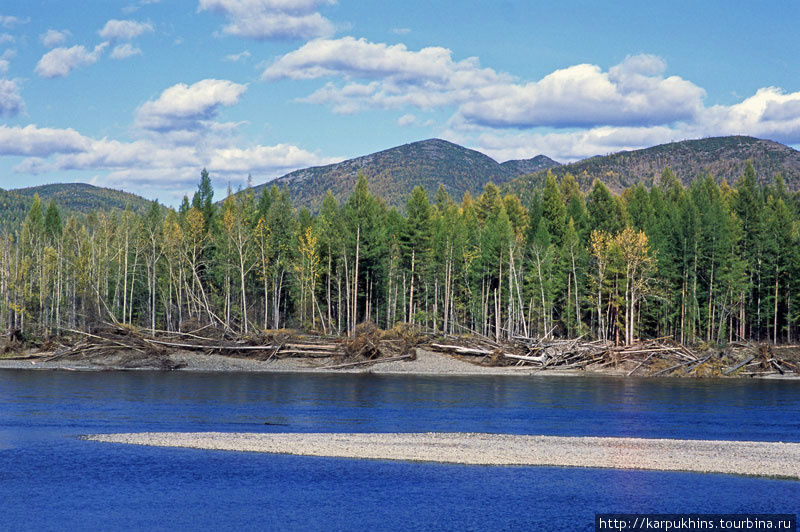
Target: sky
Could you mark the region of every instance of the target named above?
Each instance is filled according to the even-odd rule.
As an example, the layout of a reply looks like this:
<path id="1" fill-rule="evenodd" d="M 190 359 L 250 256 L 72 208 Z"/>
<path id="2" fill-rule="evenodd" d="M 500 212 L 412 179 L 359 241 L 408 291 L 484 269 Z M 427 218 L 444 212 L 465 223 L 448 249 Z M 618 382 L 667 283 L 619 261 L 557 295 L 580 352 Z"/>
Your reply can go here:
<path id="1" fill-rule="evenodd" d="M 82 1 L 4 0 L 0 6 L 0 188 L 9 189 L 58 182 L 82 182 L 129 191 L 172 206 L 196 189 L 201 169 L 208 168 L 218 198 L 248 183 L 259 184 L 299 168 L 327 164 L 436 136 L 482 152 L 501 162 L 543 154 L 562 162 L 687 139 L 740 133 L 800 147 L 800 37 L 795 30 L 800 17 L 800 3 L 795 0 L 754 2 L 657 0 L 628 2 L 483 0 L 378 2 L 367 0 L 89 0 Z"/>

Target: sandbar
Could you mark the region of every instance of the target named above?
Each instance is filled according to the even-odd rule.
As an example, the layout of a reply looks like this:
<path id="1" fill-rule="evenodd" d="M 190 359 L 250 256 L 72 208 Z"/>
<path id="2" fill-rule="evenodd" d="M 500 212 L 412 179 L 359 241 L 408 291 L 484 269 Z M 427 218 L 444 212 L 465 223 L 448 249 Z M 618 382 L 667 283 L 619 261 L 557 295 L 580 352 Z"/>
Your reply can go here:
<path id="1" fill-rule="evenodd" d="M 141 433 L 89 435 L 84 437 L 92 441 L 156 446 L 362 459 L 415 461 L 494 466 L 555 466 L 699 472 L 800 479 L 800 443 L 596 437 L 572 437 L 471 433 L 208 433 Z"/>

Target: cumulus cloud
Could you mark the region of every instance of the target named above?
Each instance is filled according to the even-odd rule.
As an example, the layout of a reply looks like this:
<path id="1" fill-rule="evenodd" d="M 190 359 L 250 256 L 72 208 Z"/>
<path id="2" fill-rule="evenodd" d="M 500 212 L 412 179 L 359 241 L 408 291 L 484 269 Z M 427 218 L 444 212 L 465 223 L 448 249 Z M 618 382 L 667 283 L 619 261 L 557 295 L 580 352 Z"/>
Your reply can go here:
<path id="1" fill-rule="evenodd" d="M 87 149 L 90 145 L 90 140 L 72 129 L 62 129 L 40 128 L 33 124 L 23 127 L 13 127 L 0 125 L 0 155 L 18 155 L 40 157 L 46 157 L 54 154 L 78 152 Z"/>
<path id="2" fill-rule="evenodd" d="M 341 158 L 322 157 L 293 145 L 283 143 L 272 146 L 256 146 L 242 149 L 234 147 L 213 150 L 210 154 L 208 166 L 218 171 L 244 173 L 255 171 L 266 172 L 274 174 L 279 171 L 284 172 L 299 168 L 329 164 L 340 161 Z"/>
<path id="3" fill-rule="evenodd" d="M 24 110 L 24 102 L 20 94 L 19 86 L 16 81 L 5 79 L 0 79 L 0 116 L 7 117 L 14 117 Z M 2 71 L 2 61 L 0 61 L 0 71 Z"/>
<path id="4" fill-rule="evenodd" d="M 145 33 L 155 31 L 151 23 L 144 23 L 132 20 L 122 20 L 110 19 L 98 33 L 103 39 L 112 40 L 130 40 Z"/>
<path id="5" fill-rule="evenodd" d="M 424 109 L 455 105 L 462 122 L 497 128 L 509 127 L 524 128 L 541 126 L 562 127 L 582 127 L 598 125 L 652 125 L 692 119 L 702 108 L 703 89 L 677 76 L 663 76 L 666 66 L 660 58 L 647 55 L 632 56 L 605 72 L 597 65 L 582 64 L 555 71 L 538 81 L 519 83 L 508 74 L 482 67 L 476 57 L 454 62 L 450 49 L 432 46 L 415 52 L 401 44 L 390 45 L 346 37 L 340 39 L 313 41 L 281 57 L 264 70 L 262 78 L 268 80 L 283 78 L 293 79 L 342 78 L 344 84 L 330 82 L 301 101 L 330 105 L 336 113 L 351 113 L 367 107 L 387 108 L 413 106 Z"/>
<path id="6" fill-rule="evenodd" d="M 125 59 L 135 55 L 141 55 L 142 53 L 140 49 L 135 47 L 128 43 L 115 46 L 110 55 L 110 58 L 120 60 Z"/>
<path id="7" fill-rule="evenodd" d="M 103 42 L 90 51 L 85 47 L 81 45 L 77 45 L 70 48 L 60 47 L 52 50 L 43 55 L 36 66 L 35 71 L 42 77 L 50 78 L 67 76 L 74 69 L 81 66 L 88 66 L 94 64 L 99 60 L 108 44 L 107 42 Z"/>
<path id="8" fill-rule="evenodd" d="M 455 61 L 451 50 L 432 46 L 414 52 L 402 44 L 375 43 L 351 37 L 336 39 L 316 39 L 278 58 L 263 71 L 262 79 L 324 80 L 324 84 L 298 101 L 329 106 L 335 114 L 351 114 L 367 109 L 453 109 L 448 128 L 472 136 L 492 132 L 506 142 L 521 138 L 530 139 L 564 159 L 650 145 L 656 141 L 734 134 L 752 135 L 792 144 L 800 143 L 800 92 L 788 93 L 774 87 L 763 88 L 737 104 L 725 106 L 706 106 L 704 89 L 684 78 L 666 73 L 667 67 L 662 58 L 646 54 L 634 55 L 607 69 L 591 64 L 578 64 L 554 71 L 537 80 L 525 81 L 481 65 L 476 57 Z M 398 125 L 405 126 L 416 123 L 410 113 L 398 119 Z M 520 138 L 514 131 L 524 132 Z"/>
<path id="9" fill-rule="evenodd" d="M 469 100 L 478 88 L 511 82 L 513 77 L 481 66 L 476 57 L 454 62 L 451 50 L 440 47 L 430 47 L 411 52 L 404 44 L 391 45 L 348 37 L 338 39 L 320 39 L 307 43 L 300 48 L 283 56 L 266 68 L 262 75 L 263 80 L 286 79 L 311 79 L 329 77 L 340 77 L 348 81 L 343 86 L 330 82 L 301 101 L 331 105 L 336 113 L 351 113 L 367 107 L 390 108 L 411 105 L 425 110 Z M 353 80 L 367 80 L 363 84 Z"/>
<path id="10" fill-rule="evenodd" d="M 7 33 L 0 33 L 0 44 L 14 43 L 15 42 L 15 38 L 11 35 Z"/>
<path id="11" fill-rule="evenodd" d="M 599 125 L 652 125 L 691 120 L 702 110 L 705 91 L 692 83 L 676 76 L 664 77 L 663 72 L 666 66 L 661 60 L 652 56 L 635 56 L 604 72 L 596 65 L 582 64 L 555 71 L 538 81 L 524 84 L 511 84 L 488 87 L 479 90 L 477 99 L 464 103 L 458 111 L 467 122 L 494 127 L 514 127 L 519 128 L 543 126 L 563 127 L 583 127 Z"/>
<path id="12" fill-rule="evenodd" d="M 772 139 L 789 144 L 800 144 L 800 91 L 788 94 L 776 87 L 768 87 L 760 89 L 752 96 L 739 103 L 729 106 L 712 106 L 704 111 L 698 125 L 706 133 L 727 135 L 742 134 Z"/>
<path id="13" fill-rule="evenodd" d="M 307 39 L 331 35 L 334 31 L 333 24 L 316 10 L 320 5 L 333 3 L 331 0 L 199 0 L 198 11 L 209 11 L 223 15 L 229 23 L 221 30 L 226 34 L 260 40 L 273 39 Z"/>
<path id="14" fill-rule="evenodd" d="M 62 30 L 48 29 L 46 32 L 40 35 L 40 40 L 42 44 L 46 47 L 50 48 L 54 47 L 64 43 L 71 34 L 68 30 Z"/>
<path id="15" fill-rule="evenodd" d="M 214 118 L 220 106 L 231 106 L 236 104 L 247 89 L 246 85 L 238 84 L 227 80 L 205 79 L 190 86 L 182 83 L 173 86 L 163 91 L 159 98 L 146 102 L 137 110 L 135 123 L 139 127 L 147 130 L 164 131 L 184 129 L 191 130 L 199 128 L 203 122 Z"/>

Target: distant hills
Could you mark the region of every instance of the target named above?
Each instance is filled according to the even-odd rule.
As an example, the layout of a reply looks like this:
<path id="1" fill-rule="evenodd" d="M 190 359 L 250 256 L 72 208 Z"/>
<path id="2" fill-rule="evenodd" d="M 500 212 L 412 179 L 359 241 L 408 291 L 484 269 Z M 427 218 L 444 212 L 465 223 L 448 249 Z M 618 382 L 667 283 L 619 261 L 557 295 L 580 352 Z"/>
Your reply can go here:
<path id="1" fill-rule="evenodd" d="M 277 179 L 253 188 L 257 196 L 266 187 L 287 185 L 296 207 L 306 206 L 313 211 L 317 211 L 329 189 L 342 202 L 352 193 L 359 172 L 363 172 L 369 182 L 371 192 L 383 198 L 389 205 L 403 207 L 409 194 L 415 186 L 422 185 L 433 197 L 440 184 L 458 201 L 465 192 L 479 193 L 487 182 L 502 184 L 520 175 L 555 167 L 560 164 L 542 154 L 532 159 L 511 161 L 501 164 L 484 154 L 441 139 L 430 139 L 404 145 L 334 164 L 298 170 Z"/>
<path id="2" fill-rule="evenodd" d="M 742 136 L 727 136 L 675 142 L 633 151 L 624 151 L 605 156 L 598 156 L 552 168 L 553 173 L 560 177 L 568 172 L 573 174 L 584 191 L 590 189 L 595 179 L 600 179 L 612 190 L 618 193 L 639 182 L 649 187 L 657 183 L 664 168 L 668 166 L 684 185 L 689 185 L 700 173 L 709 173 L 719 182 L 724 178 L 733 186 L 744 171 L 748 159 L 752 162 L 758 178 L 762 183 L 769 184 L 777 173 L 781 173 L 788 187 L 794 190 L 800 189 L 800 152 L 777 142 Z M 506 185 L 507 190 L 526 198 L 528 192 L 543 182 L 546 171 L 539 171 L 513 180 Z"/>
<path id="3" fill-rule="evenodd" d="M 563 165 L 543 155 L 528 159 L 500 163 L 481 153 L 440 139 L 423 140 L 334 164 L 298 170 L 272 181 L 253 187 L 256 195 L 272 184 L 287 185 L 296 207 L 305 206 L 316 212 L 329 189 L 341 202 L 351 194 L 359 172 L 363 172 L 369 180 L 371 192 L 383 198 L 387 204 L 402 208 L 413 187 L 419 185 L 425 187 L 432 198 L 441 183 L 456 201 L 466 192 L 478 194 L 489 180 L 502 186 L 506 192 L 517 193 L 526 204 L 531 192 L 542 184 L 548 170 L 560 177 L 569 172 L 573 174 L 584 191 L 589 191 L 595 179 L 600 179 L 617 193 L 639 182 L 649 187 L 657 183 L 664 168 L 668 166 L 686 186 L 702 173 L 708 173 L 720 181 L 725 178 L 732 186 L 743 173 L 748 160 L 752 162 L 761 183 L 771 183 L 776 173 L 781 173 L 789 189 L 800 190 L 800 152 L 776 142 L 743 136 L 730 136 L 675 142 L 644 149 L 599 156 Z M 38 193 L 44 205 L 54 198 L 64 218 L 70 215 L 82 216 L 94 210 L 124 209 L 129 204 L 134 211 L 143 211 L 150 201 L 134 194 L 81 183 L 44 185 L 7 191 L 0 188 L 0 230 L 18 228 L 29 210 L 34 195 Z"/>
<path id="4" fill-rule="evenodd" d="M 141 212 L 149 205 L 150 201 L 137 195 L 117 190 L 105 188 L 83 183 L 65 183 L 61 184 L 52 184 L 9 190 L 0 189 L 0 230 L 18 228 L 24 220 L 36 194 L 40 196 L 44 209 L 52 198 L 58 207 L 63 220 L 72 215 L 81 217 L 95 210 L 109 210 L 118 209 L 123 210 L 128 204 L 133 211 Z"/>

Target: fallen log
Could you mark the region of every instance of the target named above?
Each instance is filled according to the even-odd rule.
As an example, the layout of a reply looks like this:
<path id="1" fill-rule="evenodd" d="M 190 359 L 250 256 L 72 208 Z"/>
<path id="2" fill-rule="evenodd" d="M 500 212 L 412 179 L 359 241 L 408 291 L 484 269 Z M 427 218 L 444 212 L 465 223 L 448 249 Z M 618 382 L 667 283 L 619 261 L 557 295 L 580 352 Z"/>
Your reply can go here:
<path id="1" fill-rule="evenodd" d="M 431 342 L 430 347 L 440 351 L 453 352 L 463 355 L 480 356 L 490 355 L 494 352 L 488 350 L 464 347 L 456 345 L 452 345 L 432 343 Z"/>
<path id="2" fill-rule="evenodd" d="M 378 359 L 366 360 L 341 364 L 330 366 L 323 366 L 327 369 L 340 369 L 350 367 L 354 367 L 363 365 L 367 365 L 380 363 L 397 361 L 412 358 L 411 354 L 401 355 L 401 356 Z"/>
<path id="3" fill-rule="evenodd" d="M 627 374 L 628 377 L 632 375 L 632 374 L 646 363 L 650 358 L 656 354 L 655 352 L 649 355 L 635 367 Z"/>
<path id="4" fill-rule="evenodd" d="M 670 372 L 683 366 L 685 366 L 691 364 L 696 361 L 693 360 L 692 360 L 680 363 L 673 366 L 657 372 L 651 375 L 650 376 L 650 377 L 654 377 Z"/>
<path id="5" fill-rule="evenodd" d="M 699 367 L 713 357 L 713 354 L 707 356 L 702 359 L 697 361 L 692 366 L 690 363 L 690 367 L 684 369 L 684 374 L 687 374 L 692 371 Z"/>
<path id="6" fill-rule="evenodd" d="M 735 366 L 727 369 L 723 372 L 723 375 L 728 375 L 750 363 L 750 362 L 756 358 L 755 355 L 751 355 L 746 359 Z"/>
<path id="7" fill-rule="evenodd" d="M 242 345 L 214 345 L 192 344 L 169 342 L 146 338 L 141 338 L 146 342 L 158 345 L 195 350 L 229 350 L 233 351 L 256 350 L 271 350 L 276 347 L 273 345 L 250 346 Z"/>
<path id="8" fill-rule="evenodd" d="M 288 348 L 292 348 L 298 350 L 302 350 L 306 349 L 313 350 L 322 350 L 335 351 L 339 349 L 339 345 L 321 344 L 301 344 L 287 343 L 283 345 Z"/>
<path id="9" fill-rule="evenodd" d="M 537 363 L 542 364 L 547 360 L 547 355 L 542 355 L 537 357 L 533 356 L 516 355 L 508 353 L 501 353 L 506 358 L 514 359 L 522 361 L 533 362 Z"/>

